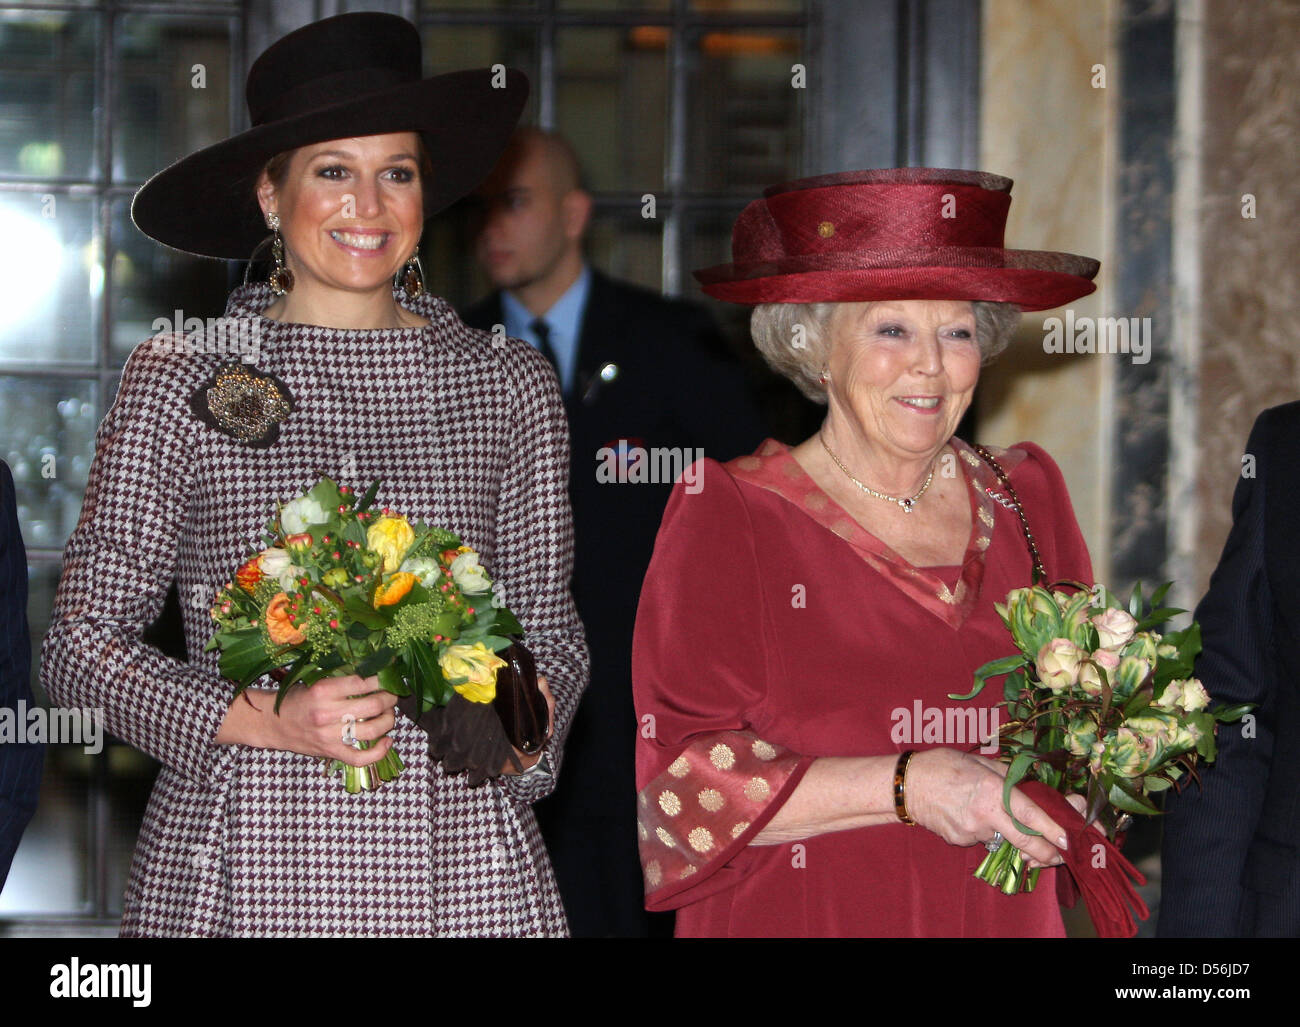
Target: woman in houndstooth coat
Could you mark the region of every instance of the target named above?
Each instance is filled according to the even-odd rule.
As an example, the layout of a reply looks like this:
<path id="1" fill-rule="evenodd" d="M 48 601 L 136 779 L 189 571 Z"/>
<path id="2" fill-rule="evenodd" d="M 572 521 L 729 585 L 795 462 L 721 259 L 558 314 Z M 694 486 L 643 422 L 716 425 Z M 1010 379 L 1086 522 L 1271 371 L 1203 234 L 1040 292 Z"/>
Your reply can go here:
<path id="1" fill-rule="evenodd" d="M 317 22 L 274 45 L 250 71 L 248 96 L 255 129 L 177 163 L 142 188 L 133 210 L 138 226 L 164 243 L 213 256 L 231 256 L 270 220 L 292 278 L 235 290 L 223 319 L 199 335 L 162 335 L 137 347 L 125 367 L 116 401 L 100 428 L 81 519 L 68 544 L 42 667 L 44 687 L 59 704 L 101 708 L 108 731 L 155 757 L 161 766 L 138 841 L 124 903 L 123 935 L 210 936 L 388 935 L 393 936 L 563 936 L 566 920 L 530 805 L 552 789 L 565 733 L 586 680 L 588 652 L 569 592 L 573 537 L 567 495 L 567 435 L 562 403 L 548 362 L 527 345 L 467 328 L 443 299 L 394 292 L 392 281 L 418 243 L 422 219 L 485 175 L 519 113 L 527 87 L 514 72 L 506 89 L 491 90 L 486 70 L 419 80 L 419 39 L 410 23 L 386 15 L 357 14 Z M 351 484 L 381 479 L 380 501 L 410 517 L 451 528 L 479 553 L 519 619 L 554 700 L 553 734 L 541 758 L 476 788 L 429 760 L 426 736 L 371 679 L 339 678 L 292 690 L 277 715 L 266 691 L 234 702 L 207 642 L 211 598 L 253 548 L 274 503 L 302 493 L 323 474 Z M 395 745 L 407 769 L 377 791 L 351 794 L 321 772 L 321 756 L 371 763 Z M 140 641 L 173 580 L 180 585 L 189 663 L 175 662 Z M 448 111 L 476 126 L 473 144 L 458 154 L 458 180 L 430 158 Z M 271 402 L 224 410 L 214 400 L 222 376 L 237 371 Z M 183 197 L 227 195 L 233 189 L 253 207 L 253 222 L 210 203 L 181 202 Z M 357 719 L 356 737 L 380 742 L 363 754 L 344 744 L 344 717 Z M 351 79 L 367 58 L 374 74 Z"/>

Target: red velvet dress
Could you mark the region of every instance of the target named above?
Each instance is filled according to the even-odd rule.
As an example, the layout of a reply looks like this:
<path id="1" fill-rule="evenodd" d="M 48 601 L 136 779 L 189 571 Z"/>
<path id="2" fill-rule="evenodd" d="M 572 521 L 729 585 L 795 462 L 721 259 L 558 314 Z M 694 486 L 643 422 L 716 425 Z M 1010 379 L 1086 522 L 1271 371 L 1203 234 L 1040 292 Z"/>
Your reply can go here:
<path id="1" fill-rule="evenodd" d="M 972 876 L 986 849 L 954 846 L 922 827 L 898 823 L 824 834 L 792 844 L 750 846 L 816 757 L 880 755 L 942 745 L 977 750 L 1002 689 L 991 687 L 969 703 L 946 698 L 970 691 L 975 668 L 1014 649 L 993 605 L 1031 581 L 1031 563 L 1021 526 L 994 473 L 967 445 L 953 439 L 959 465 L 970 487 L 972 532 L 961 568 L 914 568 L 865 531 L 820 489 L 781 444 L 768 439 L 754 455 L 722 465 L 707 460 L 692 492 L 680 481 L 668 506 L 641 596 L 633 654 L 637 714 L 640 844 L 649 910 L 677 909 L 678 936 L 1062 936 L 1053 870 L 1045 870 L 1034 893 L 1008 897 Z M 1091 582 L 1090 562 L 1059 468 L 1038 446 L 1024 442 L 1006 451 L 993 450 L 1021 499 L 1050 578 Z"/>

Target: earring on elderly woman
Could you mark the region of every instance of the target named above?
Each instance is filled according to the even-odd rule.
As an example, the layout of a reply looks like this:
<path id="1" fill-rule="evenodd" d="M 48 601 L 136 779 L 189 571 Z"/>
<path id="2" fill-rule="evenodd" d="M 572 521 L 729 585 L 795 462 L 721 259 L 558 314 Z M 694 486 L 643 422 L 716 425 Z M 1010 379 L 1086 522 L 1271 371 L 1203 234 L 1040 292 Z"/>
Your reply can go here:
<path id="1" fill-rule="evenodd" d="M 283 296 L 294 288 L 294 274 L 285 264 L 284 259 L 283 239 L 280 233 L 280 220 L 277 213 L 269 212 L 266 219 L 267 225 L 273 232 L 272 251 L 274 267 L 268 279 L 272 291 L 278 296 Z"/>
<path id="2" fill-rule="evenodd" d="M 414 299 L 425 291 L 424 282 L 424 276 L 417 249 L 408 260 L 399 274 L 400 286 L 408 298 Z"/>

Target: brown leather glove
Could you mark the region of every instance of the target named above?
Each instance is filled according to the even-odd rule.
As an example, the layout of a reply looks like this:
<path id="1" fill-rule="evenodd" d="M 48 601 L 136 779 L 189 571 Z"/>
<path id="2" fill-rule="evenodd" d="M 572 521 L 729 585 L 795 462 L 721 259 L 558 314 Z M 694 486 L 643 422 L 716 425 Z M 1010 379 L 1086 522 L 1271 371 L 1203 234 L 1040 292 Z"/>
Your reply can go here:
<path id="1" fill-rule="evenodd" d="M 519 773 L 523 768 L 502 727 L 500 719 L 492 704 L 470 702 L 456 693 L 445 707 L 434 707 L 420 714 L 418 698 L 410 696 L 399 699 L 396 707 L 428 734 L 428 750 L 431 758 L 441 763 L 444 771 L 450 774 L 468 773 L 468 784 L 478 786 L 501 775 L 508 761 Z"/>

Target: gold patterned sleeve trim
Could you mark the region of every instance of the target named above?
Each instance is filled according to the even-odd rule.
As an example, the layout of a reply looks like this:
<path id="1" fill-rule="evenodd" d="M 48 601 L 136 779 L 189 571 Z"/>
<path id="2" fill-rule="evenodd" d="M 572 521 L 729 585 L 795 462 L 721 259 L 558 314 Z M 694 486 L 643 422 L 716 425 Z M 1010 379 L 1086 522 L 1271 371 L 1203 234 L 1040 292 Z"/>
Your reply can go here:
<path id="1" fill-rule="evenodd" d="M 782 805 L 812 760 L 743 731 L 728 731 L 702 736 L 684 748 L 668 767 L 638 793 L 638 826 L 639 844 L 648 910 L 674 909 L 709 894 L 707 879 L 742 850 Z"/>

